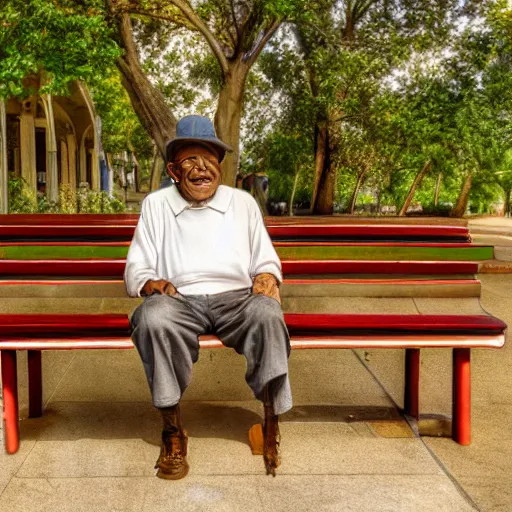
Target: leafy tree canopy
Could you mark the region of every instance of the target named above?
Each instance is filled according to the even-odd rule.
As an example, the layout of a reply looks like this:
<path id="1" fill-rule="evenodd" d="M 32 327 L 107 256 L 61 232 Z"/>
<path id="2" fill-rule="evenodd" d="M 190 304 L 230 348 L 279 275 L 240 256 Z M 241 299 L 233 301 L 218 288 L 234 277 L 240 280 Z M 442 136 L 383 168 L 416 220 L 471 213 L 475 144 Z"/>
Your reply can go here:
<path id="1" fill-rule="evenodd" d="M 67 0 L 4 0 L 0 12 L 0 97 L 23 96 L 29 94 L 34 87 L 40 85 L 41 93 L 66 94 L 68 84 L 74 80 L 95 81 L 101 79 L 103 73 L 114 61 L 120 53 L 117 45 L 111 37 L 112 33 L 105 23 L 102 14 L 103 0 L 86 0 L 79 2 Z"/>

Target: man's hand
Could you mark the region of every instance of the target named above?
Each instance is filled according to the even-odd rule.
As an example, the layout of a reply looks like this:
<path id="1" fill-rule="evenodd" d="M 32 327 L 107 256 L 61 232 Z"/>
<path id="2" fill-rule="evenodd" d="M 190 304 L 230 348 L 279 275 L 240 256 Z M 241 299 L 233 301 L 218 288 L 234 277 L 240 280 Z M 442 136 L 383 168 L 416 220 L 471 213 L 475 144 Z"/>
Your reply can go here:
<path id="1" fill-rule="evenodd" d="M 163 279 L 158 280 L 148 280 L 145 284 L 140 294 L 144 296 L 149 296 L 158 293 L 158 294 L 175 295 L 177 294 L 177 290 L 172 283 Z"/>
<path id="2" fill-rule="evenodd" d="M 261 294 L 276 300 L 281 304 L 281 300 L 280 296 L 279 285 L 277 278 L 272 274 L 268 273 L 263 273 L 258 275 L 254 278 L 253 285 L 253 294 Z"/>

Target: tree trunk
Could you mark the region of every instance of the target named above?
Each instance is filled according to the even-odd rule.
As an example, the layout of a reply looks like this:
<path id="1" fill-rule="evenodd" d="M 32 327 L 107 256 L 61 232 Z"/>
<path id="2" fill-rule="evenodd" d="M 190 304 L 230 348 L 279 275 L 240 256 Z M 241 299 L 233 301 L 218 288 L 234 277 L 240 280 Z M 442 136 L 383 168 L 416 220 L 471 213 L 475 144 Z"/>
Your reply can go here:
<path id="1" fill-rule="evenodd" d="M 230 69 L 228 74 L 224 77 L 224 81 L 220 91 L 215 118 L 215 127 L 218 138 L 233 148 L 233 152 L 227 152 L 222 163 L 222 183 L 231 186 L 235 186 L 236 178 L 239 166 L 240 123 L 242 114 L 243 102 L 246 80 L 249 68 L 240 58 L 239 60 L 229 65 Z"/>
<path id="2" fill-rule="evenodd" d="M 359 174 L 354 188 L 349 208 L 348 213 L 353 214 L 355 209 L 356 204 L 359 191 L 365 176 L 369 168 L 369 166 L 365 166 L 361 172 Z"/>
<path id="3" fill-rule="evenodd" d="M 398 216 L 402 216 L 405 215 L 414 197 L 417 188 L 420 184 L 422 180 L 427 173 L 432 167 L 432 163 L 429 161 L 424 164 L 422 169 L 416 176 L 411 186 L 403 204 L 398 213 Z"/>
<path id="4" fill-rule="evenodd" d="M 335 177 L 335 173 L 331 164 L 331 154 L 328 120 L 322 120 L 316 122 L 315 131 L 315 179 L 312 203 L 312 213 L 319 215 L 332 215 L 333 211 Z"/>
<path id="5" fill-rule="evenodd" d="M 355 23 L 356 21 L 353 16 L 351 2 L 346 2 L 345 13 L 345 25 L 342 31 L 342 37 L 343 41 L 350 43 L 354 40 L 355 34 Z"/>
<path id="6" fill-rule="evenodd" d="M 504 215 L 506 217 L 510 217 L 511 213 L 511 197 L 512 189 L 507 189 L 509 190 L 505 190 L 505 196 Z"/>
<path id="7" fill-rule="evenodd" d="M 473 176 L 470 172 L 466 177 L 463 183 L 457 202 L 455 206 L 450 213 L 450 217 L 463 217 L 465 213 L 467 208 L 472 184 L 472 180 Z"/>
<path id="8" fill-rule="evenodd" d="M 383 189 L 379 188 L 377 194 L 377 201 L 376 208 L 377 210 L 376 212 L 379 216 L 381 213 L 381 204 L 382 190 Z"/>
<path id="9" fill-rule="evenodd" d="M 116 64 L 123 77 L 123 85 L 128 93 L 133 107 L 143 127 L 156 144 L 163 158 L 165 158 L 165 147 L 167 142 L 175 136 L 176 119 L 166 103 L 163 95 L 149 80 L 141 68 L 134 42 L 132 27 L 129 14 L 125 13 L 121 17 L 119 23 L 119 32 L 125 53 L 122 57 L 118 58 Z"/>
<path id="10" fill-rule="evenodd" d="M 300 166 L 298 163 L 296 166 L 296 170 L 292 189 L 289 201 L 289 216 L 293 216 L 293 204 L 298 182 L 300 171 Z"/>
<path id="11" fill-rule="evenodd" d="M 442 173 L 439 173 L 438 176 L 436 184 L 434 200 L 434 205 L 437 206 L 439 201 L 440 185 L 441 187 L 442 177 Z"/>
<path id="12" fill-rule="evenodd" d="M 162 171 L 164 164 L 164 160 L 161 155 L 157 147 L 155 147 L 152 164 L 151 170 L 150 183 L 150 192 L 154 191 L 158 189 L 161 183 Z"/>

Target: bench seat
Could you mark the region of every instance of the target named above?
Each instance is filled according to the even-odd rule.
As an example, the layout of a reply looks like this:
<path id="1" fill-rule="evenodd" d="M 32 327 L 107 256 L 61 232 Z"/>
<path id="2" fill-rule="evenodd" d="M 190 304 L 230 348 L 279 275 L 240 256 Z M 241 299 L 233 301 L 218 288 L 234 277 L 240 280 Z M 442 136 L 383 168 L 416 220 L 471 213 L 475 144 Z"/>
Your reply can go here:
<path id="1" fill-rule="evenodd" d="M 371 334 L 392 334 L 396 336 L 409 334 L 454 335 L 500 335 L 506 330 L 506 324 L 497 318 L 485 315 L 384 315 L 310 314 L 298 314 L 288 313 L 284 315 L 290 336 L 329 336 L 357 334 L 364 336 Z M 89 314 L 37 315 L 10 315 L 0 314 L 0 349 L 5 341 L 13 336 L 20 337 L 26 336 L 33 337 L 34 333 L 39 338 L 68 336 L 70 335 L 79 337 L 100 335 L 104 337 L 113 336 L 130 336 L 130 327 L 127 315 L 106 314 L 102 315 Z"/>
<path id="2" fill-rule="evenodd" d="M 470 348 L 499 348 L 504 345 L 506 324 L 494 317 L 482 315 L 391 315 L 298 314 L 285 314 L 285 320 L 291 336 L 291 349 L 386 348 L 405 348 L 404 413 L 419 419 L 419 394 L 420 348 L 453 348 L 453 404 L 452 437 L 462 445 L 470 444 Z M 42 373 L 41 350 L 107 349 L 132 349 L 128 315 L 86 315 L 76 314 L 54 315 L 1 315 L 0 317 L 0 351 L 1 357 L 6 447 L 7 453 L 15 453 L 19 447 L 19 415 L 16 354 L 19 349 L 28 351 L 29 379 L 29 417 L 37 417 L 42 415 Z M 212 335 L 200 336 L 200 347 L 210 349 L 223 347 L 221 340 Z"/>

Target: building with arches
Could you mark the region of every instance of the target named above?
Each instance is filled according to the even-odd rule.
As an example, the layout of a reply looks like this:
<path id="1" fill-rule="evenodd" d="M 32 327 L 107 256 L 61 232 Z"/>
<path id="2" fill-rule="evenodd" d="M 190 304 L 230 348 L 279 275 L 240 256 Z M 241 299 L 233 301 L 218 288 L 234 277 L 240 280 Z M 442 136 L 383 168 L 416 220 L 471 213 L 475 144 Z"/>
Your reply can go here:
<path id="1" fill-rule="evenodd" d="M 8 203 L 7 192 L 8 172 L 23 178 L 34 193 L 44 193 L 49 200 L 57 202 L 59 186 L 64 183 L 75 189 L 86 182 L 92 190 L 100 190 L 100 169 L 99 162 L 100 142 L 98 132 L 98 123 L 91 98 L 85 85 L 79 82 L 72 82 L 69 88 L 69 96 L 34 95 L 24 99 L 12 98 L 0 103 L 0 213 L 6 213 Z"/>

